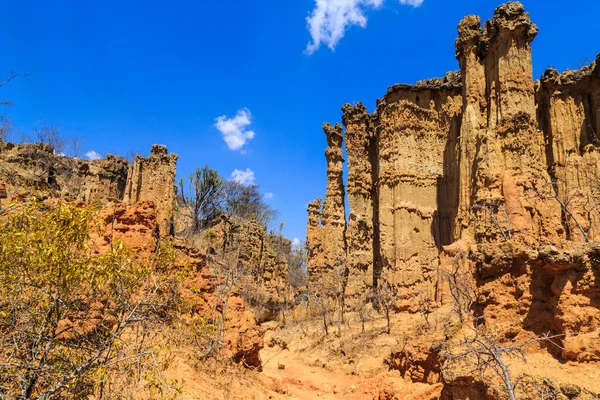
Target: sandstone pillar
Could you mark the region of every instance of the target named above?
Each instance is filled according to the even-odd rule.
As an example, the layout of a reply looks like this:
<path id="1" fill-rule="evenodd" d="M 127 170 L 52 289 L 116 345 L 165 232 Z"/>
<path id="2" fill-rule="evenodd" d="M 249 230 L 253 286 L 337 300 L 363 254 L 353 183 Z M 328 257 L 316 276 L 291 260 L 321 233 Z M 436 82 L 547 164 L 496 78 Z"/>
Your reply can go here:
<path id="1" fill-rule="evenodd" d="M 485 24 L 480 45 L 485 72 L 487 127 L 477 140 L 478 146 L 476 173 L 471 210 L 476 222 L 474 227 L 476 239 L 480 241 L 505 241 L 516 237 L 535 246 L 541 239 L 557 241 L 560 230 L 560 211 L 556 202 L 536 195 L 550 181 L 543 151 L 544 147 L 542 134 L 537 128 L 530 44 L 538 32 L 537 26 L 532 23 L 522 4 L 514 1 L 497 8 L 492 19 Z"/>
<path id="2" fill-rule="evenodd" d="M 124 201 L 131 204 L 146 200 L 154 202 L 157 209 L 157 217 L 161 236 L 170 235 L 172 228 L 173 214 L 175 199 L 175 183 L 176 167 L 178 156 L 175 154 L 167 154 L 169 150 L 164 146 L 156 144 L 152 146 L 150 157 L 143 157 L 137 156 L 133 164 L 130 168 L 127 180 Z"/>
<path id="3" fill-rule="evenodd" d="M 379 252 L 378 246 L 379 242 L 378 227 L 373 224 L 378 208 L 375 183 L 377 157 L 376 152 L 375 137 L 371 121 L 371 117 L 363 105 L 359 103 L 354 106 L 347 104 L 342 107 L 343 115 L 343 122 L 346 128 L 346 147 L 348 159 L 348 181 L 347 186 L 349 209 L 349 219 L 346 234 L 349 276 L 346 294 L 352 296 L 362 293 L 374 284 L 374 274 L 381 272 L 374 268 L 374 264 L 378 264 Z"/>
<path id="4" fill-rule="evenodd" d="M 454 225 L 454 239 L 472 240 L 473 233 L 470 228 L 470 215 L 472 204 L 473 174 L 473 166 L 475 162 L 477 153 L 477 143 L 482 134 L 482 129 L 485 129 L 487 116 L 487 102 L 485 96 L 485 70 L 481 59 L 480 46 L 482 36 L 481 21 L 480 17 L 471 15 L 464 18 L 459 24 L 458 28 L 459 36 L 456 42 L 456 56 L 460 65 L 463 88 L 462 90 L 463 102 L 459 149 L 459 202 L 457 220 Z"/>
<path id="5" fill-rule="evenodd" d="M 321 237 L 322 233 L 321 222 L 321 213 L 322 199 L 318 198 L 308 204 L 307 210 L 308 214 L 307 236 L 305 245 L 307 250 L 307 269 L 309 277 L 309 282 L 317 282 L 319 279 L 323 271 L 322 266 L 322 242 Z"/>
<path id="6" fill-rule="evenodd" d="M 346 260 L 346 245 L 345 234 L 346 226 L 345 203 L 345 193 L 342 168 L 344 160 L 342 146 L 343 139 L 342 134 L 342 126 L 338 124 L 334 126 L 326 122 L 322 127 L 327 138 L 328 147 L 325 152 L 328 166 L 327 173 L 327 189 L 321 215 L 321 222 L 324 232 L 325 243 L 324 243 L 325 267 L 329 270 L 345 264 Z"/>

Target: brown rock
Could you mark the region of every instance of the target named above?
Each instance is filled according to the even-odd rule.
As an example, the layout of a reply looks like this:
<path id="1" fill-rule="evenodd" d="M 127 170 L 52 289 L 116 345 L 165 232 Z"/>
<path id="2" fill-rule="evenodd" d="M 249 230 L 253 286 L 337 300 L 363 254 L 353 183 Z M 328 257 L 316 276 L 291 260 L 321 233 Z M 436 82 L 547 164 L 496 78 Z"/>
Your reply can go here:
<path id="1" fill-rule="evenodd" d="M 136 203 L 140 201 L 153 201 L 156 205 L 161 237 L 172 233 L 175 194 L 174 183 L 178 156 L 175 154 L 169 154 L 165 146 L 155 144 L 152 147 L 150 157 L 143 157 L 137 156 L 132 166 L 130 166 L 125 190 L 124 201 L 130 204 Z"/>
<path id="2" fill-rule="evenodd" d="M 327 172 L 327 189 L 324 201 L 321 208 L 321 199 L 316 200 L 310 203 L 308 208 L 309 216 L 309 230 L 307 239 L 308 259 L 308 267 L 310 282 L 316 282 L 326 273 L 337 267 L 345 268 L 346 258 L 346 242 L 345 233 L 346 229 L 345 212 L 345 193 L 342 168 L 343 162 L 343 156 L 342 145 L 343 141 L 341 125 L 337 124 L 333 126 L 325 122 L 323 129 L 327 139 L 328 147 L 325 153 L 328 167 Z"/>

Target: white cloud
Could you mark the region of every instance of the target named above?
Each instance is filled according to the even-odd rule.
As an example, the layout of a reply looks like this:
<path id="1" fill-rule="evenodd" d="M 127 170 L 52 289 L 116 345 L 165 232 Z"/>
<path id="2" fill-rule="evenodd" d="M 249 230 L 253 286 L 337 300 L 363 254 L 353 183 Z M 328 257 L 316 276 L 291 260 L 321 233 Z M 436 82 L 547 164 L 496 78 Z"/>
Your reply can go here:
<path id="1" fill-rule="evenodd" d="M 302 248 L 302 243 L 298 238 L 294 238 L 292 241 L 292 248 L 294 249 L 298 249 L 298 250 Z"/>
<path id="2" fill-rule="evenodd" d="M 102 155 L 101 155 L 95 151 L 91 150 L 93 151 L 88 151 L 85 155 L 88 159 L 89 160 L 97 160 L 103 158 Z"/>
<path id="3" fill-rule="evenodd" d="M 239 183 L 246 185 L 254 184 L 255 180 L 255 176 L 253 171 L 249 168 L 248 168 L 244 171 L 236 169 L 232 172 L 231 177 L 233 180 Z"/>
<path id="4" fill-rule="evenodd" d="M 266 192 L 265 194 L 264 192 L 263 198 L 268 200 L 269 199 L 273 199 L 274 197 L 274 193 L 270 192 Z"/>
<path id="5" fill-rule="evenodd" d="M 367 23 L 367 18 L 363 12 L 369 7 L 378 8 L 383 5 L 384 0 L 315 0 L 316 5 L 312 13 L 307 19 L 308 27 L 312 40 L 308 45 L 305 51 L 309 55 L 318 50 L 321 44 L 325 44 L 332 50 L 334 50 L 339 41 L 342 39 L 346 31 L 350 26 L 355 25 L 365 28 Z M 400 4 L 416 7 L 421 6 L 424 0 L 399 0 Z"/>
<path id="6" fill-rule="evenodd" d="M 223 138 L 230 150 L 240 150 L 246 143 L 246 142 L 255 137 L 255 132 L 246 129 L 247 126 L 251 124 L 251 112 L 246 108 L 238 110 L 236 116 L 232 118 L 229 118 L 225 115 L 215 118 L 215 127 L 220 131 L 223 136 Z"/>
<path id="7" fill-rule="evenodd" d="M 404 5 L 408 5 L 414 7 L 420 7 L 423 3 L 424 0 L 399 0 L 400 4 Z"/>

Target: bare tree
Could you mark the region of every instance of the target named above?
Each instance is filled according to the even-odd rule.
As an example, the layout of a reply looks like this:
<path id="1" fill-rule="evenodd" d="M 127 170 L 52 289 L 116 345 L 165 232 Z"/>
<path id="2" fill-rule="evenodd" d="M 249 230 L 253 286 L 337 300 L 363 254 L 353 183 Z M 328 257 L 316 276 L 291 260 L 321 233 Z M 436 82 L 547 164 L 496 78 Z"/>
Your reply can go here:
<path id="1" fill-rule="evenodd" d="M 450 294 L 453 300 L 453 311 L 458 317 L 461 324 L 465 323 L 465 318 L 471 315 L 472 311 L 472 307 L 475 301 L 475 291 L 472 279 L 467 273 L 463 271 L 461 267 L 463 262 L 465 262 L 466 254 L 461 254 L 453 259 L 450 270 L 444 272 L 444 278 L 448 281 Z"/>
<path id="2" fill-rule="evenodd" d="M 265 203 L 263 194 L 260 191 L 259 186 L 254 184 L 246 185 L 236 181 L 230 180 L 225 183 L 225 187 L 226 199 L 224 203 L 224 210 L 228 215 L 242 218 L 248 220 L 256 220 L 264 226 L 268 227 L 278 215 L 278 212 Z"/>
<path id="3" fill-rule="evenodd" d="M 534 187 L 530 192 L 529 196 L 538 198 L 543 200 L 550 199 L 555 200 L 560 205 L 563 212 L 567 217 L 564 225 L 569 228 L 568 220 L 570 219 L 581 233 L 586 243 L 590 241 L 588 231 L 586 231 L 571 208 L 572 202 L 576 199 L 581 198 L 581 193 L 579 189 L 574 190 L 559 197 L 557 183 L 549 179 L 542 175 L 537 178 L 543 184 L 539 187 Z"/>
<path id="4" fill-rule="evenodd" d="M 498 201 L 487 200 L 486 201 L 471 207 L 474 216 L 473 218 L 475 223 L 483 223 L 486 232 L 491 232 L 495 229 L 500 233 L 504 241 L 510 240 L 513 236 L 513 231 L 511 228 L 509 215 L 505 205 Z"/>
<path id="5" fill-rule="evenodd" d="M 429 329 L 431 326 L 429 319 L 430 314 L 432 314 L 434 309 L 434 302 L 433 298 L 429 293 L 425 293 L 421 292 L 418 296 L 418 301 L 419 311 L 423 316 Z"/>
<path id="6" fill-rule="evenodd" d="M 351 307 L 356 310 L 360 320 L 361 324 L 361 330 L 364 335 L 365 332 L 365 325 L 367 321 L 371 320 L 371 315 L 373 311 L 371 301 L 373 297 L 371 289 L 351 299 Z"/>
<path id="7" fill-rule="evenodd" d="M 55 154 L 64 155 L 67 149 L 68 145 L 68 141 L 61 132 L 59 126 L 55 124 L 49 125 L 42 123 L 42 119 L 39 119 L 34 127 L 33 134 L 37 141 L 52 146 Z"/>
<path id="8" fill-rule="evenodd" d="M 379 311 L 384 313 L 387 321 L 387 333 L 390 334 L 391 332 L 391 314 L 395 306 L 398 297 L 398 293 L 395 287 L 391 283 L 384 279 L 380 279 L 377 286 L 374 290 L 373 302 L 375 306 Z"/>
<path id="9" fill-rule="evenodd" d="M 331 287 L 332 286 L 318 282 L 310 288 L 309 297 L 310 303 L 314 305 L 322 323 L 325 335 L 329 334 L 328 326 L 330 321 L 329 316 L 335 309 L 333 298 L 334 298 L 333 293 L 331 293 Z"/>
<path id="10" fill-rule="evenodd" d="M 502 344 L 497 336 L 490 332 L 483 326 L 478 323 L 480 319 L 474 318 L 472 330 L 473 334 L 465 339 L 460 343 L 461 351 L 449 353 L 445 355 L 450 364 L 459 360 L 465 361 L 471 361 L 475 363 L 475 371 L 483 376 L 489 369 L 502 381 L 502 389 L 508 396 L 512 400 L 517 400 L 515 391 L 523 379 L 523 374 L 516 377 L 511 373 L 509 361 L 512 359 L 516 359 L 523 363 L 528 363 L 525 354 L 525 349 L 531 344 L 546 342 L 556 346 L 561 347 L 553 340 L 563 335 L 552 335 L 548 333 L 540 337 L 536 337 L 517 343 L 512 341 L 506 344 Z"/>
<path id="11" fill-rule="evenodd" d="M 307 254 L 302 242 L 297 244 L 292 243 L 288 254 L 284 255 L 288 268 L 288 272 L 285 287 L 285 291 L 282 295 L 283 299 L 282 311 L 282 321 L 285 327 L 287 320 L 287 313 L 291 306 L 290 302 L 293 298 L 295 305 L 298 293 L 307 286 L 307 272 L 306 268 Z"/>
<path id="12" fill-rule="evenodd" d="M 12 122 L 10 118 L 4 115 L 0 115 L 0 141 L 6 140 L 12 131 Z M 14 79 L 18 77 L 27 77 L 29 74 L 20 74 L 10 70 L 8 77 L 0 81 L 0 88 L 7 85 Z M 0 107 L 12 107 L 13 105 L 12 103 L 4 99 L 5 100 L 0 100 Z"/>

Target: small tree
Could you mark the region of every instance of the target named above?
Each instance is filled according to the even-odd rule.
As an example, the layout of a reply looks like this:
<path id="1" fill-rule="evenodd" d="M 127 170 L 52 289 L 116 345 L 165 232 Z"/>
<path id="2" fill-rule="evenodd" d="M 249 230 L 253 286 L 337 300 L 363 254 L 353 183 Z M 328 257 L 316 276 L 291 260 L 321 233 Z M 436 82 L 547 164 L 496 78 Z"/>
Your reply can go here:
<path id="1" fill-rule="evenodd" d="M 263 195 L 260 192 L 259 186 L 255 185 L 245 185 L 236 181 L 231 180 L 226 182 L 225 188 L 226 198 L 224 205 L 224 210 L 228 215 L 242 218 L 248 220 L 256 220 L 266 227 L 277 217 L 278 213 L 265 203 Z"/>
<path id="2" fill-rule="evenodd" d="M 465 323 L 465 318 L 471 315 L 472 311 L 472 307 L 475 301 L 475 291 L 471 276 L 470 278 L 461 268 L 462 263 L 466 262 L 466 256 L 463 252 L 453 259 L 450 270 L 444 271 L 445 279 L 448 281 L 450 294 L 453 300 L 453 311 L 458 317 L 461 324 Z"/>
<path id="3" fill-rule="evenodd" d="M 10 118 L 0 114 L 0 141 L 6 140 L 12 131 L 12 126 Z M 6 78 L 0 81 L 0 88 L 10 83 L 14 79 L 18 77 L 27 77 L 27 74 L 19 74 L 13 71 L 10 71 L 9 76 Z M 6 100 L 0 100 L 0 107 L 12 107 L 13 105 L 12 103 Z"/>
<path id="4" fill-rule="evenodd" d="M 178 199 L 181 206 L 187 211 L 192 222 L 191 232 L 196 233 L 210 225 L 218 215 L 225 197 L 225 183 L 216 170 L 205 166 L 198 169 L 188 177 L 188 190 L 185 189 L 185 180 L 182 178 L 179 183 L 179 188 Z"/>
<path id="5" fill-rule="evenodd" d="M 299 290 L 307 286 L 307 272 L 306 268 L 307 256 L 303 243 L 294 244 L 293 242 L 289 252 L 285 257 L 288 267 L 288 274 L 285 286 L 285 293 L 283 293 L 283 301 L 284 299 L 282 310 L 283 324 L 285 325 L 287 321 L 287 312 L 290 308 L 290 298 L 296 300 L 296 296 Z"/>
<path id="6" fill-rule="evenodd" d="M 68 145 L 68 141 L 61 132 L 59 127 L 55 124 L 51 125 L 44 124 L 41 120 L 38 120 L 34 128 L 33 134 L 36 140 L 42 143 L 50 145 L 53 147 L 55 154 L 64 155 L 67 150 Z"/>
<path id="7" fill-rule="evenodd" d="M 379 311 L 384 313 L 387 321 L 387 333 L 390 334 L 391 332 L 391 314 L 396 304 L 397 299 L 398 295 L 397 291 L 393 285 L 386 280 L 379 279 L 378 286 L 374 290 L 373 301 L 375 306 Z"/>
<path id="8" fill-rule="evenodd" d="M 572 203 L 575 199 L 582 198 L 579 189 L 572 191 L 561 196 L 559 196 L 557 184 L 556 182 L 549 179 L 541 175 L 538 178 L 539 184 L 531 190 L 529 197 L 536 197 L 542 200 L 551 199 L 556 201 L 560 205 L 565 217 L 565 226 L 569 228 L 568 220 L 570 219 L 581 233 L 585 242 L 590 242 L 589 233 L 582 225 L 572 209 Z"/>
<path id="9" fill-rule="evenodd" d="M 434 301 L 432 297 L 429 293 L 425 293 L 421 292 L 418 296 L 418 301 L 419 311 L 423 316 L 429 329 L 431 326 L 429 319 L 430 314 L 432 314 L 434 309 Z"/>
<path id="10" fill-rule="evenodd" d="M 483 376 L 489 369 L 502 381 L 502 389 L 508 396 L 512 400 L 517 400 L 515 391 L 523 379 L 523 374 L 516 377 L 511 373 L 509 361 L 515 359 L 525 364 L 527 363 L 525 352 L 526 347 L 535 343 L 546 342 L 561 347 L 553 340 L 563 335 L 552 335 L 548 333 L 540 337 L 534 337 L 519 343 L 511 342 L 504 344 L 501 343 L 500 336 L 489 330 L 479 324 L 480 318 L 473 318 L 472 334 L 463 340 L 460 344 L 461 350 L 457 352 L 450 352 L 445 355 L 450 364 L 459 360 L 466 361 L 472 361 L 475 365 L 475 371 Z"/>
<path id="11" fill-rule="evenodd" d="M 487 200 L 471 207 L 474 222 L 479 225 L 483 225 L 486 235 L 492 235 L 494 231 L 499 232 L 503 240 L 507 241 L 513 238 L 514 232 L 511 227 L 509 215 L 506 206 L 503 202 Z"/>
<path id="12" fill-rule="evenodd" d="M 351 301 L 352 302 L 351 306 L 357 311 L 361 325 L 361 330 L 364 335 L 365 332 L 365 323 L 371 319 L 371 315 L 373 311 L 371 302 L 372 298 L 372 291 L 367 291 L 358 296 L 354 297 Z"/>
<path id="13" fill-rule="evenodd" d="M 0 223 L 0 377 L 0 398 L 37 399 L 72 398 L 113 398 L 125 387 L 136 387 L 145 379 L 147 383 L 154 382 L 153 373 L 159 371 L 156 350 L 153 346 L 153 336 L 175 319 L 179 302 L 178 279 L 169 275 L 173 252 L 160 251 L 149 260 L 138 259 L 119 242 L 103 255 L 94 255 L 91 250 L 90 234 L 95 214 L 92 210 L 68 204 L 49 205 L 33 201 L 6 211 Z"/>

